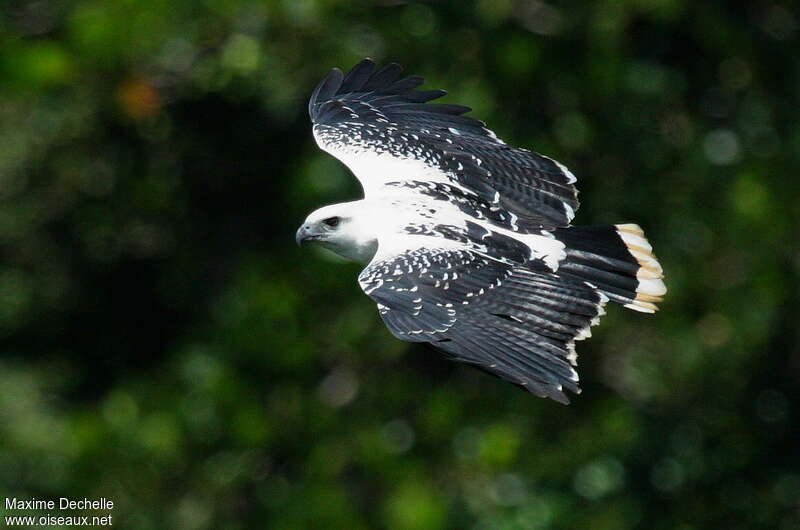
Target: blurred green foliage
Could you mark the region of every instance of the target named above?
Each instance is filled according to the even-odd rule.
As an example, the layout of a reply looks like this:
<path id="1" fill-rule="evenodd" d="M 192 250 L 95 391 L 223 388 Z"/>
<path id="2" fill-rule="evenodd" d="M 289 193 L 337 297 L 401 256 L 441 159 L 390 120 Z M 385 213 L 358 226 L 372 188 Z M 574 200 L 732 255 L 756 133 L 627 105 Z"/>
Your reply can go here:
<path id="1" fill-rule="evenodd" d="M 756 528 L 788 530 L 800 527 L 800 425 L 798 414 L 800 291 L 800 135 L 798 13 L 789 1 L 738 4 L 665 0 L 584 1 L 494 0 L 417 3 L 320 0 L 4 0 L 0 10 L 0 494 L 22 498 L 107 497 L 115 501 L 116 526 L 127 528 L 385 528 L 663 529 Z M 392 338 L 355 282 L 358 266 L 293 246 L 293 231 L 309 211 L 323 204 L 358 197 L 357 183 L 340 164 L 315 147 L 304 107 L 315 82 L 332 66 L 348 67 L 365 56 L 398 62 L 450 92 L 447 101 L 468 104 L 506 140 L 559 158 L 579 176 L 584 204 L 575 221 L 582 224 L 636 221 L 644 226 L 665 268 L 670 291 L 661 312 L 653 317 L 612 308 L 592 339 L 578 347 L 584 392 L 566 408 Z"/>

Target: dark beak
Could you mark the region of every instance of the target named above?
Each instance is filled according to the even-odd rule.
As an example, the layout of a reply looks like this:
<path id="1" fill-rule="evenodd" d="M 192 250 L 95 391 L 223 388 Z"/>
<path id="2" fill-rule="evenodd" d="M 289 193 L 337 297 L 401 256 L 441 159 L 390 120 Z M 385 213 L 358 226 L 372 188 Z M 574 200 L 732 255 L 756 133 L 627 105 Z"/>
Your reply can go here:
<path id="1" fill-rule="evenodd" d="M 308 225 L 301 225 L 301 227 L 297 230 L 296 235 L 296 242 L 298 246 L 302 245 L 303 241 L 308 237 Z"/>
<path id="2" fill-rule="evenodd" d="M 310 225 L 303 224 L 298 230 L 296 234 L 296 241 L 299 246 L 306 241 L 311 240 L 320 239 L 320 236 L 318 234 L 314 233 Z"/>

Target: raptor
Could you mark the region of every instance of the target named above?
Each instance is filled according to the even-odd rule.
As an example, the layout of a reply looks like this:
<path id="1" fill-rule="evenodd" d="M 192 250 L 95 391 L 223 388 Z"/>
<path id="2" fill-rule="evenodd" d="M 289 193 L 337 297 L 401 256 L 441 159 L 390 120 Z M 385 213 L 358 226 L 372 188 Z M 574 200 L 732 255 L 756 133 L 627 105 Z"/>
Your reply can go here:
<path id="1" fill-rule="evenodd" d="M 365 59 L 345 74 L 334 68 L 315 88 L 308 106 L 317 145 L 343 162 L 361 183 L 364 199 L 322 207 L 309 215 L 296 233 L 298 243 L 313 242 L 347 258 L 367 264 L 357 279 L 364 292 L 376 302 L 379 313 L 391 333 L 401 340 L 428 343 L 450 359 L 467 363 L 523 387 L 536 395 L 569 403 L 565 390 L 579 394 L 575 341 L 590 337 L 590 327 L 598 322 L 608 301 L 640 312 L 653 313 L 666 291 L 661 268 L 641 228 L 635 224 L 571 226 L 578 205 L 576 178 L 562 163 L 537 153 L 505 144 L 480 120 L 464 115 L 472 109 L 461 105 L 429 103 L 445 94 L 443 90 L 419 90 L 424 80 L 417 76 L 401 77 L 402 67 L 393 63 L 377 70 L 371 60 Z"/>

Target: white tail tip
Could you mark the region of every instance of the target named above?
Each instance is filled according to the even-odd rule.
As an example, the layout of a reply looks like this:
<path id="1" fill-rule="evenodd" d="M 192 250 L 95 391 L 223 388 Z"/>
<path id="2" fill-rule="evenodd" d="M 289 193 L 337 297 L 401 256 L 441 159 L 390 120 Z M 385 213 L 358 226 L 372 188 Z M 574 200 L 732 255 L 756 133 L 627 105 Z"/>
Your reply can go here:
<path id="1" fill-rule="evenodd" d="M 635 224 L 620 224 L 615 226 L 618 234 L 625 244 L 629 252 L 637 261 L 640 267 L 636 274 L 638 281 L 636 300 L 624 306 L 638 311 L 652 313 L 659 309 L 656 304 L 662 300 L 667 291 L 666 286 L 663 281 L 663 269 L 652 251 L 652 247 L 646 238 L 640 226 Z"/>

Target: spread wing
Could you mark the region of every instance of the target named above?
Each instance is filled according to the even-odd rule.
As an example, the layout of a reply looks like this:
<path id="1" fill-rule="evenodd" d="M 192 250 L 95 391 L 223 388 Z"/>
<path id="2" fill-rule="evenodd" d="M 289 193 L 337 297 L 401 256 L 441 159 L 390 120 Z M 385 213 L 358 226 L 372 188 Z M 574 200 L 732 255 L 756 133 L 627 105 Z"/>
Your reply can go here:
<path id="1" fill-rule="evenodd" d="M 446 94 L 441 90 L 417 90 L 424 80 L 417 76 L 400 78 L 401 67 L 393 63 L 377 71 L 372 61 L 366 58 L 345 75 L 335 68 L 323 79 L 312 94 L 309 105 L 315 139 L 321 148 L 343 161 L 360 181 L 367 196 L 384 191 L 387 186 L 433 184 L 452 187 L 497 211 L 507 212 L 515 221 L 513 230 L 524 232 L 569 225 L 578 206 L 575 178 L 563 165 L 545 156 L 505 144 L 479 120 L 463 115 L 471 109 L 461 105 L 428 103 Z"/>
<path id="2" fill-rule="evenodd" d="M 590 335 L 589 328 L 603 314 L 604 296 L 584 284 L 520 268 L 468 250 L 421 248 L 373 262 L 358 276 L 361 287 L 378 305 L 382 319 L 393 334 L 403 340 L 429 343 L 452 359 L 470 364 L 523 387 L 535 394 L 568 403 L 564 389 L 579 393 L 574 342 Z"/>

